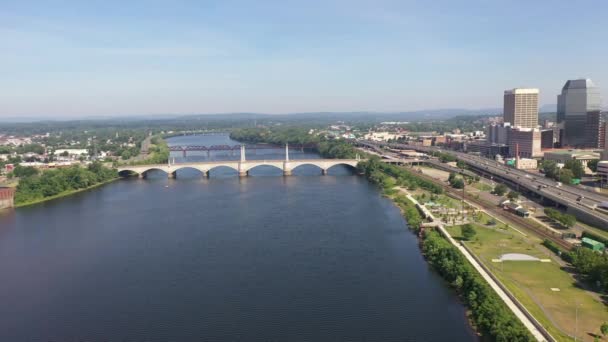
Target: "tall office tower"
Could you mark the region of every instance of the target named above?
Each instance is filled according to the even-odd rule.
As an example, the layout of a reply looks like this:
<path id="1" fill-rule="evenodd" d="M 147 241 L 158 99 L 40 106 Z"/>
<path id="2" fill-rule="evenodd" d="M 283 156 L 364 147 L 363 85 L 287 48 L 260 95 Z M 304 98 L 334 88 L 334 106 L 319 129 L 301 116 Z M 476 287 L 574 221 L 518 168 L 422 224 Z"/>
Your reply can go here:
<path id="1" fill-rule="evenodd" d="M 557 121 L 563 124 L 563 131 L 561 135 L 562 140 L 561 142 L 562 146 L 579 147 L 598 147 L 598 137 L 600 133 L 601 121 L 600 108 L 601 110 L 601 102 L 599 90 L 590 79 L 578 79 L 567 81 L 562 89 L 562 93 L 558 96 Z"/>
<path id="2" fill-rule="evenodd" d="M 504 91 L 504 105 L 503 109 L 504 123 L 509 122 L 512 127 L 531 128 L 536 128 L 538 125 L 538 102 L 539 90 L 535 89 L 515 88 L 515 89 Z"/>
<path id="3" fill-rule="evenodd" d="M 584 147 L 595 148 L 601 148 L 604 144 L 603 127 L 603 119 L 601 114 L 599 110 L 597 111 L 588 112 L 585 129 L 585 134 L 586 142 Z"/>

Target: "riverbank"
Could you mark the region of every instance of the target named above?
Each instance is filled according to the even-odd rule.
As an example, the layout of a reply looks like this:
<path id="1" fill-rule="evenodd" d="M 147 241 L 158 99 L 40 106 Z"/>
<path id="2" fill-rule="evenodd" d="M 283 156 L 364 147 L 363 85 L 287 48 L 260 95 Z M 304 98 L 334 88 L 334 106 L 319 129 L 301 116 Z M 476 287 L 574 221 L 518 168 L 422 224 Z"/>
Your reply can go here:
<path id="1" fill-rule="evenodd" d="M 543 340 L 542 336 L 528 320 L 501 290 L 497 284 L 493 284 L 491 280 L 472 259 L 454 246 L 454 241 L 448 239 L 445 234 L 440 234 L 433 229 L 428 228 L 418 234 L 422 251 L 426 259 L 443 278 L 461 297 L 464 303 L 470 311 L 471 324 L 482 336 L 501 341 L 528 341 Z M 390 166 L 386 167 L 376 161 L 371 160 L 360 165 L 368 179 L 382 188 L 384 195 L 392 200 L 401 210 L 411 229 L 417 233 L 422 222 L 421 216 L 428 216 L 417 202 L 409 193 L 402 195 L 398 183 L 407 183 L 409 188 L 423 187 L 441 193 L 441 191 L 425 181 L 421 181 L 415 174 L 405 170 Z M 525 327 L 522 321 L 526 322 Z"/>
<path id="2" fill-rule="evenodd" d="M 94 189 L 110 183 L 116 181 L 120 179 L 120 176 L 115 178 L 111 179 L 85 188 L 70 190 L 51 196 L 38 199 L 17 204 L 15 204 L 14 208 L 19 208 L 41 203 L 61 198 L 69 196 L 78 193 Z"/>

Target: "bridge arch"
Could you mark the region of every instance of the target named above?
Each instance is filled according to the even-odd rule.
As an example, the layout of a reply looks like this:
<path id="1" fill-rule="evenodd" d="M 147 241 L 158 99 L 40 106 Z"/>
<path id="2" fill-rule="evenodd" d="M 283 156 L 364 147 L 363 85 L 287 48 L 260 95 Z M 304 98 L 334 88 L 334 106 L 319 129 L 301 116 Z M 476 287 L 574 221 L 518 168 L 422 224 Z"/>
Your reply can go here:
<path id="1" fill-rule="evenodd" d="M 352 163 L 346 162 L 339 162 L 337 163 L 329 164 L 326 170 L 328 170 L 337 166 L 345 166 L 349 169 L 355 171 L 357 170 L 357 166 L 356 165 L 352 165 Z"/>
<path id="2" fill-rule="evenodd" d="M 203 176 L 207 175 L 208 169 L 199 167 L 191 166 L 184 166 L 182 167 L 176 167 L 173 172 L 177 172 L 183 170 L 194 170 L 197 172 L 201 173 L 202 177 Z"/>
<path id="3" fill-rule="evenodd" d="M 213 170 L 221 167 L 228 168 L 229 168 L 238 172 L 238 168 L 232 165 L 228 164 L 217 164 L 219 165 L 214 165 L 208 169 L 208 171 L 212 171 Z"/>
<path id="4" fill-rule="evenodd" d="M 247 168 L 244 169 L 244 171 L 248 172 L 256 168 L 261 167 L 270 167 L 274 169 L 276 169 L 282 172 L 283 170 L 283 168 L 282 161 L 280 167 L 277 163 L 273 163 L 261 162 L 262 163 L 257 163 L 248 165 Z"/>
<path id="5" fill-rule="evenodd" d="M 304 169 L 309 168 L 309 167 L 317 170 L 319 172 L 318 173 L 322 174 L 324 171 L 323 167 L 317 163 L 311 162 L 302 162 L 304 163 L 299 163 L 291 168 L 292 173 L 293 172 L 299 169 L 300 170 Z"/>
<path id="6" fill-rule="evenodd" d="M 118 176 L 122 178 L 126 178 L 139 176 L 140 174 L 140 172 L 133 170 L 127 169 L 123 169 L 118 171 Z"/>

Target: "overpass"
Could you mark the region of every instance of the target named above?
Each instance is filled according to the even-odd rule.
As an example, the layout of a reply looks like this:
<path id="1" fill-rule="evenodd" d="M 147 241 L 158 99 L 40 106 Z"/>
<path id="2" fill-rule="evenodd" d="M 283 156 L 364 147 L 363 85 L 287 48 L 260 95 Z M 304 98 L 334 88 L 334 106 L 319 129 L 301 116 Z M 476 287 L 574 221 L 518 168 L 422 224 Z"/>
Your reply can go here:
<path id="1" fill-rule="evenodd" d="M 218 167 L 228 167 L 238 172 L 239 176 L 243 177 L 248 176 L 250 170 L 259 166 L 271 166 L 282 170 L 285 176 L 291 175 L 293 170 L 298 167 L 304 165 L 313 165 L 319 167 L 322 171 L 324 176 L 330 168 L 339 165 L 346 165 L 355 168 L 361 160 L 357 154 L 357 159 L 304 159 L 290 160 L 288 146 L 285 146 L 285 160 L 246 160 L 245 155 L 245 146 L 241 145 L 240 160 L 217 161 L 213 161 L 177 163 L 139 165 L 127 166 L 121 166 L 117 168 L 119 175 L 131 174 L 135 173 L 144 179 L 149 171 L 158 170 L 165 172 L 171 178 L 175 178 L 178 170 L 189 168 L 199 170 L 203 175 L 208 176 L 211 170 Z"/>
<path id="2" fill-rule="evenodd" d="M 357 141 L 356 144 L 376 149 L 383 146 L 402 149 L 411 149 L 427 153 L 440 152 L 451 154 L 468 165 L 469 169 L 479 174 L 507 183 L 520 190 L 524 190 L 537 195 L 542 199 L 546 199 L 566 207 L 568 212 L 574 215 L 581 221 L 600 227 L 608 227 L 608 215 L 595 209 L 600 203 L 608 200 L 605 196 L 570 185 L 558 185 L 557 182 L 543 176 L 516 169 L 486 158 L 475 156 L 465 153 L 446 150 L 436 147 L 432 147 L 394 143 L 390 143 L 366 141 Z M 434 160 L 435 165 L 444 164 Z"/>

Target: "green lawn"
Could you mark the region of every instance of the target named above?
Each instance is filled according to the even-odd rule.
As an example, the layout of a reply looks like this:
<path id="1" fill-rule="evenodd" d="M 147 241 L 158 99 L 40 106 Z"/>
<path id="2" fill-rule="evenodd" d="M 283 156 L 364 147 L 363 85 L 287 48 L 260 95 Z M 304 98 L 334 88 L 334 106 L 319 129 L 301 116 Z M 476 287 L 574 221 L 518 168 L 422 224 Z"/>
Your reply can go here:
<path id="1" fill-rule="evenodd" d="M 572 341 L 566 334 L 573 335 L 574 329 L 576 301 L 579 303 L 578 338 L 584 341 L 594 341 L 588 333 L 599 333 L 599 328 L 603 321 L 608 321 L 608 312 L 605 305 L 600 302 L 593 296 L 587 292 L 578 288 L 570 275 L 561 269 L 557 262 L 544 263 L 533 261 L 510 261 L 502 263 L 493 263 L 491 259 L 496 259 L 505 253 L 522 253 L 544 259 L 550 258 L 546 251 L 538 247 L 540 240 L 533 237 L 525 237 L 512 230 L 494 229 L 476 225 L 477 236 L 467 244 L 505 285 L 548 330 L 556 338 L 561 341 Z M 449 227 L 449 232 L 456 238 L 460 238 L 460 227 Z M 559 292 L 554 291 L 550 288 L 559 288 Z"/>
<path id="2" fill-rule="evenodd" d="M 494 188 L 490 185 L 485 183 L 479 182 L 477 182 L 469 186 L 472 186 L 477 189 L 481 191 L 492 191 L 493 189 Z"/>

